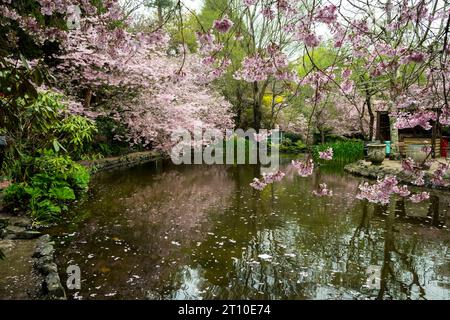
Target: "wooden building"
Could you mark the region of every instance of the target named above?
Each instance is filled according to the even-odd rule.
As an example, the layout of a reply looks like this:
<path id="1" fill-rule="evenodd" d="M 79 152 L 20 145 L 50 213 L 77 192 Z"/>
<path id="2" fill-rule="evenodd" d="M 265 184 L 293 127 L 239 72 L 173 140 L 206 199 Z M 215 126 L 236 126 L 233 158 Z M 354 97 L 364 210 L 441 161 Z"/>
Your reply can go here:
<path id="1" fill-rule="evenodd" d="M 433 130 L 426 130 L 420 127 L 414 127 L 416 128 L 404 129 L 398 129 L 399 142 L 398 147 L 399 147 L 399 151 L 402 157 L 406 157 L 407 151 L 409 145 L 418 144 L 422 144 L 432 146 L 432 140 Z M 388 112 L 384 111 L 377 112 L 376 133 L 376 140 L 380 140 L 382 142 L 387 141 L 391 141 L 390 118 Z M 436 140 L 435 155 L 439 157 L 441 156 L 441 142 L 442 134 L 439 134 Z"/>

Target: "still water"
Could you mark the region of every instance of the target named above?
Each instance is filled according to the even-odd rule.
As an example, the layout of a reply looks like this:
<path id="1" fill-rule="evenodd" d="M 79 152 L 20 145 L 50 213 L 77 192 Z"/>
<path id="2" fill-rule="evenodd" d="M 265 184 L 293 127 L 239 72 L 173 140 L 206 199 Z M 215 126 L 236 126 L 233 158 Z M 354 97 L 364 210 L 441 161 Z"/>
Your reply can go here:
<path id="1" fill-rule="evenodd" d="M 144 166 L 96 175 L 89 198 L 78 204 L 74 211 L 78 218 L 61 229 L 52 230 L 57 242 L 57 259 L 63 283 L 67 278 L 64 270 L 70 265 L 79 265 L 82 275 L 81 290 L 67 291 L 70 298 L 87 299 L 450 299 L 450 236 L 448 216 L 450 193 L 435 193 L 428 202 L 421 204 L 397 201 L 395 212 L 354 199 L 360 179 L 345 174 L 341 168 L 322 167 L 311 178 L 302 178 L 289 170 L 284 180 L 258 192 L 249 187 L 249 183 L 265 169 L 254 166 L 175 166 L 164 163 L 155 163 Z M 324 181 L 334 192 L 334 197 L 318 198 L 310 192 Z"/>

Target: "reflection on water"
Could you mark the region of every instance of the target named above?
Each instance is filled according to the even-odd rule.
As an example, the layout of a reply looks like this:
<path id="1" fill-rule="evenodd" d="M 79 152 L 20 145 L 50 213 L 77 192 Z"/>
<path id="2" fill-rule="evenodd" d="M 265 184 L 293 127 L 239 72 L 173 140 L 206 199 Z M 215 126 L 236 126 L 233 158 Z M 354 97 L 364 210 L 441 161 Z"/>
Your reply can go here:
<path id="1" fill-rule="evenodd" d="M 323 167 L 311 178 L 301 178 L 290 171 L 284 180 L 259 192 L 250 188 L 249 183 L 265 169 L 254 166 L 188 166 L 178 167 L 159 164 L 99 175 L 94 182 L 91 197 L 74 209 L 81 218 L 67 226 L 59 238 L 58 260 L 61 270 L 72 264 L 80 265 L 82 273 L 82 289 L 68 294 L 73 297 L 87 299 L 283 299 L 450 299 L 450 261 L 447 211 L 449 207 L 450 194 L 434 194 L 430 201 L 419 205 L 398 201 L 386 207 L 376 206 L 354 199 L 360 180 L 343 173 L 341 169 Z M 316 198 L 310 192 L 325 181 L 336 195 L 331 198 Z M 368 268 L 375 269 L 374 281 L 368 281 Z M 56 236 L 62 230 L 53 230 Z"/>

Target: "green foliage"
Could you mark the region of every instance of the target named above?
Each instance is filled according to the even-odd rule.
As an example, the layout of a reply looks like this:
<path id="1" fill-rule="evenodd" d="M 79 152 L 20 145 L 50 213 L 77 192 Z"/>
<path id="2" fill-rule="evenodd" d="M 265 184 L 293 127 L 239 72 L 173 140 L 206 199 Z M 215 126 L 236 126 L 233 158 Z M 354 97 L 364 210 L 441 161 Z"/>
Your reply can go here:
<path id="1" fill-rule="evenodd" d="M 184 16 L 183 24 L 182 28 L 179 24 L 168 24 L 168 31 L 171 39 L 170 48 L 174 50 L 178 50 L 182 44 L 186 45 L 190 52 L 196 52 L 198 49 L 197 39 L 195 33 L 201 30 L 201 28 L 196 18 L 192 15 Z"/>
<path id="2" fill-rule="evenodd" d="M 52 79 L 45 67 L 42 67 L 42 61 L 59 49 L 57 44 L 47 42 L 43 45 L 34 41 L 35 39 L 21 31 L 16 22 L 2 23 L 0 29 L 0 133 L 6 136 L 7 146 L 2 172 L 16 182 L 5 190 L 5 200 L 12 209 L 29 211 L 37 220 L 52 220 L 67 208 L 67 204 L 75 199 L 78 194 L 87 188 L 89 181 L 89 175 L 85 168 L 72 161 L 71 156 L 80 158 L 87 144 L 91 143 L 96 130 L 94 122 L 80 116 L 67 115 L 63 96 L 54 92 L 38 89 L 44 86 L 51 87 Z M 39 4 L 35 1 L 16 1 L 10 4 L 21 14 L 34 17 L 39 24 L 54 27 L 65 27 L 65 19 L 56 15 L 50 17 L 41 14 Z M 17 37 L 19 46 L 11 45 L 11 34 Z M 32 66 L 27 60 L 36 59 Z M 52 150 L 44 152 L 40 150 Z"/>
<path id="3" fill-rule="evenodd" d="M 32 217 L 41 222 L 52 221 L 58 219 L 62 213 L 68 209 L 67 205 L 71 202 L 75 200 L 77 195 L 87 190 L 90 178 L 88 171 L 82 166 L 74 161 L 68 156 L 60 155 L 51 150 L 45 152 L 40 156 L 33 159 L 31 163 L 26 163 L 25 166 L 29 166 L 28 171 L 31 175 L 24 181 L 13 184 L 5 190 L 4 202 L 15 210 L 26 211 L 30 213 Z"/>
<path id="4" fill-rule="evenodd" d="M 333 48 L 325 47 L 319 47 L 310 51 L 299 59 L 297 63 L 299 65 L 298 70 L 300 76 L 304 77 L 313 70 L 316 66 L 322 70 L 323 70 L 331 66 L 336 64 L 335 60 L 336 56 L 336 52 Z"/>
<path id="5" fill-rule="evenodd" d="M 91 120 L 81 116 L 75 115 L 71 115 L 58 123 L 55 127 L 56 131 L 59 135 L 59 142 L 79 158 L 81 154 L 84 150 L 87 144 L 92 142 L 94 134 L 98 132 L 95 123 Z M 56 146 L 55 151 L 59 151 Z"/>
<path id="6" fill-rule="evenodd" d="M 114 138 L 117 135 L 124 135 L 127 129 L 121 124 L 109 117 L 98 117 L 95 123 L 97 128 L 96 135 L 92 142 L 87 145 L 86 153 L 79 158 L 85 160 L 90 160 L 103 157 L 118 156 L 133 151 L 137 151 L 136 148 L 131 149 L 129 145 L 126 141 L 119 141 Z"/>
<path id="7" fill-rule="evenodd" d="M 307 147 L 305 143 L 304 143 L 300 140 L 294 141 L 289 138 L 285 137 L 279 147 L 280 152 L 285 153 L 301 153 L 306 151 Z"/>
<path id="8" fill-rule="evenodd" d="M 73 156 L 78 159 L 85 150 L 88 143 L 92 142 L 93 137 L 97 130 L 94 122 L 84 117 L 76 115 L 68 115 L 65 112 L 66 107 L 62 100 L 62 96 L 56 93 L 49 91 L 39 92 L 34 100 L 30 104 L 25 97 L 20 97 L 16 99 L 12 105 L 5 106 L 5 116 L 2 128 L 7 136 L 9 146 L 6 166 L 9 167 L 14 166 L 13 160 L 20 159 L 23 163 L 23 156 L 35 154 L 37 150 L 53 148 L 57 153 L 61 150 Z"/>
<path id="9" fill-rule="evenodd" d="M 24 66 L 20 67 L 12 66 L 9 61 L 0 58 L 0 126 L 2 131 L 7 137 L 7 141 L 11 148 L 10 152 L 15 152 L 15 159 L 17 155 L 26 150 L 32 150 L 39 147 L 39 142 L 46 139 L 48 135 L 48 131 L 59 116 L 63 106 L 53 94 L 44 94 L 38 93 L 36 87 L 43 84 L 41 70 L 37 67 L 31 70 L 27 63 L 23 62 Z"/>
<path id="10" fill-rule="evenodd" d="M 101 154 L 108 155 L 112 155 L 113 153 L 112 149 L 110 145 L 105 143 L 100 143 L 98 146 L 101 152 Z"/>
<path id="11" fill-rule="evenodd" d="M 80 160 L 85 161 L 92 161 L 102 159 L 104 158 L 104 155 L 101 153 L 89 153 L 91 154 L 86 154 L 82 156 Z"/>
<path id="12" fill-rule="evenodd" d="M 344 164 L 356 161 L 364 158 L 364 145 L 362 141 L 358 140 L 351 140 L 347 141 L 340 141 L 332 143 L 328 143 L 317 145 L 313 147 L 313 157 L 316 162 L 323 163 L 333 163 Z M 319 159 L 319 152 L 322 152 L 326 150 L 331 147 L 333 150 L 334 155 L 332 161 L 326 161 Z"/>
<path id="13" fill-rule="evenodd" d="M 2 131 L 6 134 L 9 147 L 6 152 L 3 168 L 4 174 L 13 178 L 18 182 L 25 182 L 34 174 L 35 166 L 43 158 L 39 150 L 46 150 L 53 149 L 55 153 L 62 153 L 78 160 L 89 147 L 97 130 L 95 123 L 91 120 L 77 115 L 68 115 L 64 113 L 66 107 L 62 102 L 62 96 L 52 92 L 39 92 L 37 97 L 31 104 L 27 104 L 26 99 L 17 98 L 15 102 L 16 111 L 11 113 L 11 116 L 6 115 Z"/>
<path id="14" fill-rule="evenodd" d="M 302 136 L 299 134 L 291 132 L 285 132 L 283 131 L 282 133 L 283 139 L 289 139 L 294 142 L 295 142 L 302 139 Z"/>
<path id="15" fill-rule="evenodd" d="M 351 139 L 350 139 L 346 137 L 339 135 L 328 134 L 327 136 L 326 134 L 325 141 L 327 143 L 335 143 L 351 141 L 356 141 Z"/>

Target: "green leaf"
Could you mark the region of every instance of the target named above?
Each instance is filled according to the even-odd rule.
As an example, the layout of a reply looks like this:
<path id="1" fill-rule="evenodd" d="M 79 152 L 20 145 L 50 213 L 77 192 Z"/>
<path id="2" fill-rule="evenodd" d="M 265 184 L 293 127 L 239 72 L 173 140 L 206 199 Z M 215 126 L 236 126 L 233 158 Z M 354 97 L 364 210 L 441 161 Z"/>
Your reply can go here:
<path id="1" fill-rule="evenodd" d="M 49 194 L 53 196 L 58 200 L 66 201 L 69 200 L 75 200 L 75 194 L 73 190 L 71 188 L 67 187 L 57 187 L 55 188 L 51 188 L 49 192 Z"/>
<path id="2" fill-rule="evenodd" d="M 35 211 L 35 215 L 36 214 L 43 217 L 44 216 L 53 214 L 57 213 L 57 214 L 61 213 L 61 207 L 55 204 L 51 201 L 47 199 L 37 203 L 37 211 Z"/>
<path id="3" fill-rule="evenodd" d="M 61 149 L 66 152 L 67 152 L 67 151 L 64 147 L 58 140 L 54 139 L 53 142 L 53 147 L 56 153 L 58 153 L 60 149 Z"/>
<path id="4" fill-rule="evenodd" d="M 58 141 L 55 139 L 53 141 L 53 147 L 55 151 L 56 152 L 58 153 L 60 149 Z"/>
<path id="5" fill-rule="evenodd" d="M 41 85 L 43 83 L 44 79 L 43 74 L 42 76 L 42 71 L 38 68 L 36 68 L 31 75 L 33 79 L 34 83 L 38 84 L 36 85 Z"/>
<path id="6" fill-rule="evenodd" d="M 31 69 L 25 57 L 21 54 L 20 55 L 20 59 L 25 67 L 28 71 L 31 70 Z"/>

